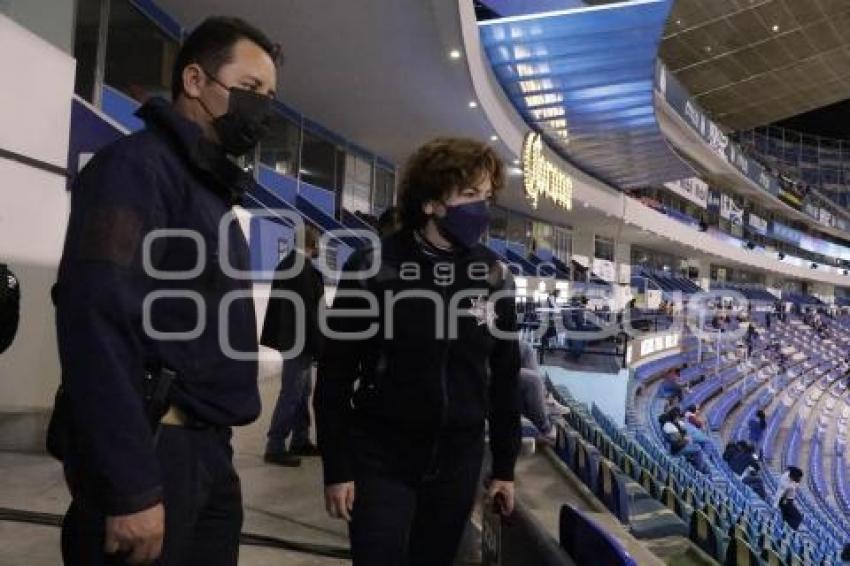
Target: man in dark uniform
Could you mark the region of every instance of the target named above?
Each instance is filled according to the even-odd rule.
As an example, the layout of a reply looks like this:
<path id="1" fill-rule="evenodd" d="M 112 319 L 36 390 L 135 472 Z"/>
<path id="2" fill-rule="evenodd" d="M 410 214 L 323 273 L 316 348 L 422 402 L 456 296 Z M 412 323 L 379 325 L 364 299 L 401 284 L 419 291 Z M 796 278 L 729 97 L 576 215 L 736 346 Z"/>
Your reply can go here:
<path id="1" fill-rule="evenodd" d="M 18 328 L 20 316 L 20 290 L 19 281 L 6 264 L 0 263 L 0 354 L 9 348 L 14 340 Z"/>
<path id="2" fill-rule="evenodd" d="M 321 353 L 322 335 L 318 327 L 317 316 L 321 301 L 324 301 L 324 281 L 322 275 L 313 263 L 319 252 L 318 231 L 309 225 L 304 232 L 304 250 L 293 249 L 278 265 L 276 273 L 287 273 L 297 267 L 297 272 L 293 276 L 276 278 L 272 286 L 272 291 L 292 291 L 303 300 L 305 316 L 303 320 L 299 320 L 292 300 L 282 296 L 270 297 L 260 343 L 283 352 L 288 352 L 295 348 L 298 334 L 304 336 L 304 347 L 283 362 L 281 390 L 272 416 L 264 459 L 268 463 L 292 467 L 301 465 L 299 456 L 318 456 L 318 448 L 311 443 L 309 434 L 310 424 L 309 404 L 312 391 L 311 371 L 313 362 Z M 291 433 L 292 438 L 287 449 L 286 442 Z"/>
<path id="3" fill-rule="evenodd" d="M 349 316 L 327 320 L 330 329 L 319 367 L 314 403 L 324 472 L 326 503 L 330 516 L 349 520 L 354 566 L 451 566 L 479 486 L 484 445 L 485 420 L 489 423 L 492 469 L 488 495 L 509 515 L 514 503 L 513 473 L 520 442 L 519 357 L 513 284 L 509 269 L 479 241 L 489 222 L 489 200 L 504 184 L 503 165 L 492 148 L 470 139 L 438 139 L 422 147 L 409 161 L 401 188 L 402 229 L 382 240 L 380 250 L 359 250 L 348 261 L 330 313 Z M 368 275 L 374 261 L 378 272 Z"/>
<path id="4" fill-rule="evenodd" d="M 61 455 L 73 500 L 63 525 L 62 545 L 65 564 L 92 566 L 103 564 L 163 564 L 236 565 L 242 518 L 240 483 L 232 464 L 231 427 L 252 422 L 261 412 L 257 383 L 257 330 L 249 278 L 227 275 L 223 261 L 236 270 L 249 270 L 248 247 L 237 219 L 226 219 L 253 181 L 230 158 L 250 152 L 267 129 L 276 80 L 276 48 L 260 31 L 238 19 L 210 18 L 190 33 L 178 55 L 173 74 L 173 103 L 154 98 L 137 111 L 147 128 L 100 150 L 80 175 L 72 191 L 71 215 L 55 293 L 62 381 L 48 443 Z M 173 382 L 158 411 L 148 402 L 172 376 Z M 184 234 L 152 238 L 154 229 L 182 229 Z M 220 318 L 219 307 L 231 298 L 226 318 Z"/>

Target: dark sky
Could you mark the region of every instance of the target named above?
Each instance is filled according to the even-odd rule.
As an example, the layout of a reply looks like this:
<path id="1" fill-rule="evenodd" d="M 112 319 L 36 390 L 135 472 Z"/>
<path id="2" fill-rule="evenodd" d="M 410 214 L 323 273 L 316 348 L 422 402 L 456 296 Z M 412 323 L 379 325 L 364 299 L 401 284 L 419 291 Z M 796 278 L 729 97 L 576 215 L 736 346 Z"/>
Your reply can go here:
<path id="1" fill-rule="evenodd" d="M 776 125 L 809 134 L 842 139 L 850 139 L 850 99 L 788 119 L 778 123 Z"/>

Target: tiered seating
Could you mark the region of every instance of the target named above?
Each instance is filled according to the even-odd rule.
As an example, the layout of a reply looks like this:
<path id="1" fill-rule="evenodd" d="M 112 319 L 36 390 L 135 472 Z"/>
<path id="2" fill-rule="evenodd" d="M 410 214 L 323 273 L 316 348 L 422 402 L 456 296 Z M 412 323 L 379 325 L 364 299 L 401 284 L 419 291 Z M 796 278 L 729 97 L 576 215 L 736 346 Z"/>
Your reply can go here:
<path id="1" fill-rule="evenodd" d="M 850 482 L 848 482 L 845 453 L 848 418 L 850 418 L 850 406 L 846 405 L 838 423 L 838 430 L 834 445 L 833 464 L 833 481 L 835 488 L 835 494 L 839 507 L 846 517 L 850 518 Z"/>
<path id="2" fill-rule="evenodd" d="M 733 560 L 743 548 L 758 549 L 758 554 L 765 556 L 772 555 L 796 559 L 802 564 L 805 556 L 815 557 L 819 561 L 835 552 L 835 544 L 820 547 L 806 535 L 792 531 L 783 523 L 776 510 L 770 509 L 739 482 L 725 482 L 716 477 L 708 478 L 696 472 L 687 464 L 671 456 L 661 449 L 646 449 L 651 442 L 639 433 L 634 440 L 620 431 L 598 408 L 593 407 L 593 417 L 615 442 L 627 445 L 639 442 L 639 448 L 652 455 L 656 464 L 644 469 L 642 484 L 649 487 L 648 492 L 656 491 L 668 507 L 688 521 L 692 541 L 719 561 L 723 561 L 728 557 Z"/>
<path id="3" fill-rule="evenodd" d="M 720 291 L 725 290 L 736 291 L 752 302 L 765 303 L 774 303 L 777 298 L 762 287 L 755 285 L 728 283 L 724 283 L 714 282 L 711 289 Z"/>
<path id="4" fill-rule="evenodd" d="M 702 292 L 701 288 L 688 278 L 678 275 L 666 272 L 650 270 L 641 266 L 633 266 L 633 272 L 634 282 L 639 286 L 645 286 L 645 282 L 640 281 L 641 276 L 651 281 L 666 294 L 678 292 L 687 295 Z"/>
<path id="5" fill-rule="evenodd" d="M 785 342 L 784 354 L 791 357 L 787 374 L 778 376 L 769 387 L 769 379 L 759 379 L 760 385 L 751 392 L 750 400 L 742 405 L 730 430 L 733 438 L 746 437 L 747 423 L 759 408 L 767 405 L 777 392 L 783 392 L 783 400 L 770 413 L 765 445 L 769 457 L 775 450 L 775 436 L 797 401 L 806 399 L 802 411 L 811 411 L 809 404 L 818 402 L 824 392 L 831 391 L 832 396 L 838 392 L 835 351 L 831 348 L 824 348 L 812 340 L 812 333 L 792 319 L 790 323 L 774 325 L 775 336 Z M 814 501 L 802 490 L 799 496 L 799 504 L 805 516 L 803 532 L 791 535 L 785 531 L 747 539 L 738 533 L 728 533 L 730 537 L 724 543 L 731 556 L 741 552 L 742 556 L 753 550 L 764 559 L 772 552 L 788 564 L 792 554 L 796 554 L 799 562 L 814 563 L 832 555 L 850 532 L 843 519 L 835 519 L 835 513 L 817 497 Z M 802 417 L 794 416 L 797 421 L 788 437 L 783 455 L 789 462 L 796 463 L 800 458 L 804 432 Z M 817 484 L 811 487 L 825 493 L 828 489 L 823 476 L 822 442 L 807 462 L 809 479 Z M 725 465 L 716 466 L 717 459 L 710 450 L 708 454 L 717 470 L 710 473 L 716 482 L 718 471 L 727 485 L 740 488 L 753 495 Z M 764 470 L 764 477 L 768 493 L 775 490 L 777 480 L 769 470 Z M 819 405 L 826 415 L 834 408 L 835 400 L 831 396 Z M 710 421 L 715 411 L 728 415 L 728 409 L 710 406 L 707 411 Z M 648 415 L 648 424 L 654 431 L 657 412 L 651 408 Z M 768 358 L 765 368 L 768 377 L 777 370 Z M 805 390 L 816 384 L 815 392 L 806 397 Z M 717 404 L 732 397 L 727 392 L 718 399 Z M 787 529 L 779 519 L 775 530 L 782 531 Z M 753 505 L 767 507 L 760 499 L 751 501 Z M 808 359 L 797 348 L 811 354 L 812 359 Z M 792 543 L 789 537 L 803 537 L 796 543 Z M 787 391 L 788 382 L 792 384 L 793 390 Z M 775 510 L 765 509 L 771 515 L 775 515 Z M 768 332 L 768 342 L 774 337 Z M 757 354 L 756 361 L 764 361 Z M 793 544 L 798 545 L 794 551 Z"/>
<path id="6" fill-rule="evenodd" d="M 783 301 L 790 302 L 796 305 L 807 305 L 816 306 L 825 304 L 821 300 L 811 295 L 792 292 L 785 292 L 782 297 Z"/>

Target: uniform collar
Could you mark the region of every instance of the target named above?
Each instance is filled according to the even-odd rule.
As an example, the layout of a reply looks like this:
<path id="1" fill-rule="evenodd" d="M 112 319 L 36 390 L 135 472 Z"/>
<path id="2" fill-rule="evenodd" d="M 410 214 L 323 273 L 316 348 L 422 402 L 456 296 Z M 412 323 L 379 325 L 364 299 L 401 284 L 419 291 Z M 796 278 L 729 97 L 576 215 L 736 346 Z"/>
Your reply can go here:
<path id="1" fill-rule="evenodd" d="M 207 140 L 199 126 L 176 111 L 171 103 L 160 97 L 153 97 L 137 110 L 136 114 L 147 126 L 165 134 L 177 147 L 183 157 L 202 177 L 205 185 L 227 201 L 232 205 L 240 204 L 245 193 L 253 187 L 254 181 L 252 177 L 229 159 L 219 146 Z"/>

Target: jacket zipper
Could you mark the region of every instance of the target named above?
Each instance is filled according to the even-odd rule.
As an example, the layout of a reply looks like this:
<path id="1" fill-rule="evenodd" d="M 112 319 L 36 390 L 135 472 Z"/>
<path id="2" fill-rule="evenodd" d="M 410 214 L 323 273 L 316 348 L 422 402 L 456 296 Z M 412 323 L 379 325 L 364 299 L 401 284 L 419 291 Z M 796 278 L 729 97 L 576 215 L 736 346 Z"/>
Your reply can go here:
<path id="1" fill-rule="evenodd" d="M 442 404 L 441 409 L 440 424 L 437 435 L 433 443 L 430 457 L 426 471 L 426 478 L 432 478 L 437 476 L 439 472 L 437 466 L 437 462 L 441 445 L 441 437 L 443 430 L 447 423 L 448 417 L 447 369 L 448 353 L 450 345 L 447 337 L 443 348 L 441 366 L 441 388 Z M 444 308 L 446 303 L 447 295 L 445 285 L 441 289 Z M 443 331 L 447 330 L 444 327 Z"/>

